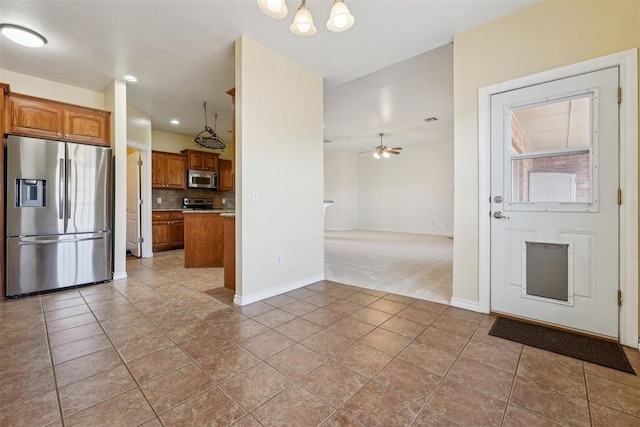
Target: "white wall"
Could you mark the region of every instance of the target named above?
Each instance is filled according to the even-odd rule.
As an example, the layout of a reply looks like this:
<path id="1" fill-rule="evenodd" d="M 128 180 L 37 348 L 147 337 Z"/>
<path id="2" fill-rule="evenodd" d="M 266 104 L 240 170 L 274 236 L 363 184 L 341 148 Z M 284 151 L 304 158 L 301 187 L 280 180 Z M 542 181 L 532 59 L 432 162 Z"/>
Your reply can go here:
<path id="1" fill-rule="evenodd" d="M 402 154 L 386 159 L 375 159 L 369 154 L 337 153 L 326 153 L 324 169 L 325 199 L 335 200 L 335 204 L 327 209 L 325 217 L 325 229 L 334 230 L 357 229 L 450 235 L 453 233 L 453 143 L 443 143 L 417 147 L 405 147 Z"/>
<path id="2" fill-rule="evenodd" d="M 356 229 L 359 227 L 358 216 L 358 205 L 359 201 L 358 196 L 358 153 L 349 153 L 333 152 L 331 153 L 325 153 L 324 164 L 324 200 L 334 200 L 334 205 L 327 208 L 324 218 L 324 228 L 332 230 L 343 230 Z"/>
<path id="3" fill-rule="evenodd" d="M 242 36 L 236 42 L 236 103 L 237 118 L 236 129 L 237 143 L 236 256 L 236 303 L 245 304 L 321 280 L 324 276 L 322 203 L 323 199 L 323 92 L 322 77 Z M 252 201 L 252 193 L 256 193 L 260 201 Z M 281 256 L 281 265 L 276 265 L 277 256 Z"/>
<path id="4" fill-rule="evenodd" d="M 443 143 L 417 147 L 405 147 L 401 154 L 387 159 L 375 159 L 370 155 L 361 154 L 359 160 L 359 224 L 361 229 L 451 235 L 453 231 L 453 143 Z"/>

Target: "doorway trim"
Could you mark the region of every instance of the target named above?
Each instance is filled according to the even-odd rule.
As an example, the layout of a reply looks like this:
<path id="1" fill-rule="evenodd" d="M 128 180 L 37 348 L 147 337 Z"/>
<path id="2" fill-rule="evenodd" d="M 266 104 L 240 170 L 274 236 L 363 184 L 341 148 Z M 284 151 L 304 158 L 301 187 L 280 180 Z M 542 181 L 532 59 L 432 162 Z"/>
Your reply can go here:
<path id="1" fill-rule="evenodd" d="M 635 348 L 639 348 L 638 322 L 638 135 L 638 85 L 637 48 L 538 73 L 480 88 L 478 92 L 478 162 L 479 196 L 478 200 L 479 214 L 479 281 L 478 310 L 485 313 L 490 313 L 490 218 L 487 214 L 490 210 L 490 158 L 491 136 L 490 115 L 491 109 L 490 100 L 492 95 L 519 88 L 573 76 L 611 67 L 620 67 L 620 85 L 623 89 L 620 111 L 619 129 L 620 133 L 620 187 L 623 193 L 623 202 L 620 208 L 620 262 L 619 266 L 620 278 L 620 289 L 623 299 L 620 311 L 620 343 Z"/>
<path id="2" fill-rule="evenodd" d="M 141 209 L 142 219 L 141 236 L 143 240 L 141 247 L 141 257 L 146 258 L 153 257 L 152 244 L 152 208 L 151 173 L 151 148 L 145 146 L 131 141 L 127 141 L 127 146 L 135 149 L 140 152 L 142 163 L 140 181 L 141 179 L 141 195 L 144 202 Z"/>

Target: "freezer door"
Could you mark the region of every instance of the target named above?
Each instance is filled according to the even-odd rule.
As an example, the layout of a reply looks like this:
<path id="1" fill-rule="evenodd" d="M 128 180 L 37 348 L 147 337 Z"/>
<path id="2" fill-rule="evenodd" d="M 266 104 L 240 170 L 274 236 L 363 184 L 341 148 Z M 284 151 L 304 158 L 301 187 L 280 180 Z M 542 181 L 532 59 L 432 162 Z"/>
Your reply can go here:
<path id="1" fill-rule="evenodd" d="M 111 232 L 53 236 L 46 236 L 22 238 L 6 238 L 6 296 L 14 296 L 29 293 L 109 280 L 111 276 Z"/>
<path id="2" fill-rule="evenodd" d="M 67 197 L 66 216 L 67 222 L 66 233 L 79 233 L 105 231 L 111 230 L 112 177 L 111 170 L 112 155 L 110 148 L 86 145 L 67 143 Z"/>
<path id="3" fill-rule="evenodd" d="M 65 189 L 64 185 L 65 169 L 65 144 L 60 142 L 40 139 L 12 136 L 7 136 L 6 219 L 6 236 L 23 236 L 60 234 L 64 233 L 64 201 Z"/>

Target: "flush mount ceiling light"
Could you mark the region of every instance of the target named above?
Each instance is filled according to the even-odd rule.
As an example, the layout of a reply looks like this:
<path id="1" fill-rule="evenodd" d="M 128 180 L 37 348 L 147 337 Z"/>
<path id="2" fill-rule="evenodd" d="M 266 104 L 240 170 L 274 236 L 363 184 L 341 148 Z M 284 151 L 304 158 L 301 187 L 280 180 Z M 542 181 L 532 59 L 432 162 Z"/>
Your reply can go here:
<path id="1" fill-rule="evenodd" d="M 135 76 L 131 75 L 126 75 L 122 77 L 125 81 L 134 83 L 138 81 L 138 80 Z"/>
<path id="2" fill-rule="evenodd" d="M 355 19 L 350 13 L 348 8 L 343 0 L 334 0 L 327 23 L 327 27 L 330 31 L 337 32 L 345 31 L 353 26 Z M 309 9 L 306 5 L 306 0 L 301 0 L 301 4 L 296 13 L 293 22 L 289 28 L 294 34 L 302 36 L 309 36 L 315 34 L 317 30 L 313 22 L 313 18 Z M 258 0 L 258 4 L 261 10 L 268 16 L 278 19 L 284 18 L 288 12 L 285 0 Z"/>
<path id="3" fill-rule="evenodd" d="M 48 41 L 45 37 L 34 31 L 24 27 L 12 24 L 0 24 L 0 32 L 10 40 L 23 46 L 36 48 L 44 46 Z"/>
<path id="4" fill-rule="evenodd" d="M 173 119 L 169 122 L 174 125 L 179 125 L 180 122 L 178 120 L 174 119 Z"/>

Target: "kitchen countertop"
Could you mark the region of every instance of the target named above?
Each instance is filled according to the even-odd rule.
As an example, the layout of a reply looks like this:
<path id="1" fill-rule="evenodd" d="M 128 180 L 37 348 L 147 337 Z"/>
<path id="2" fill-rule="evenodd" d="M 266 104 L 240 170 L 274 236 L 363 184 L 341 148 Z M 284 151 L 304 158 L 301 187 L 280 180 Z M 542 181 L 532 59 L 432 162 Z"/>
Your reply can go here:
<path id="1" fill-rule="evenodd" d="M 235 210 L 227 209 L 204 209 L 206 210 L 200 209 L 191 209 L 187 210 L 182 210 L 183 213 L 188 214 L 198 213 L 203 214 L 222 214 L 222 215 L 226 214 L 231 213 L 235 214 Z"/>
<path id="2" fill-rule="evenodd" d="M 235 209 L 218 208 L 203 210 L 205 209 L 196 209 L 174 208 L 153 208 L 152 212 L 175 211 L 180 211 L 184 213 L 235 213 Z"/>

